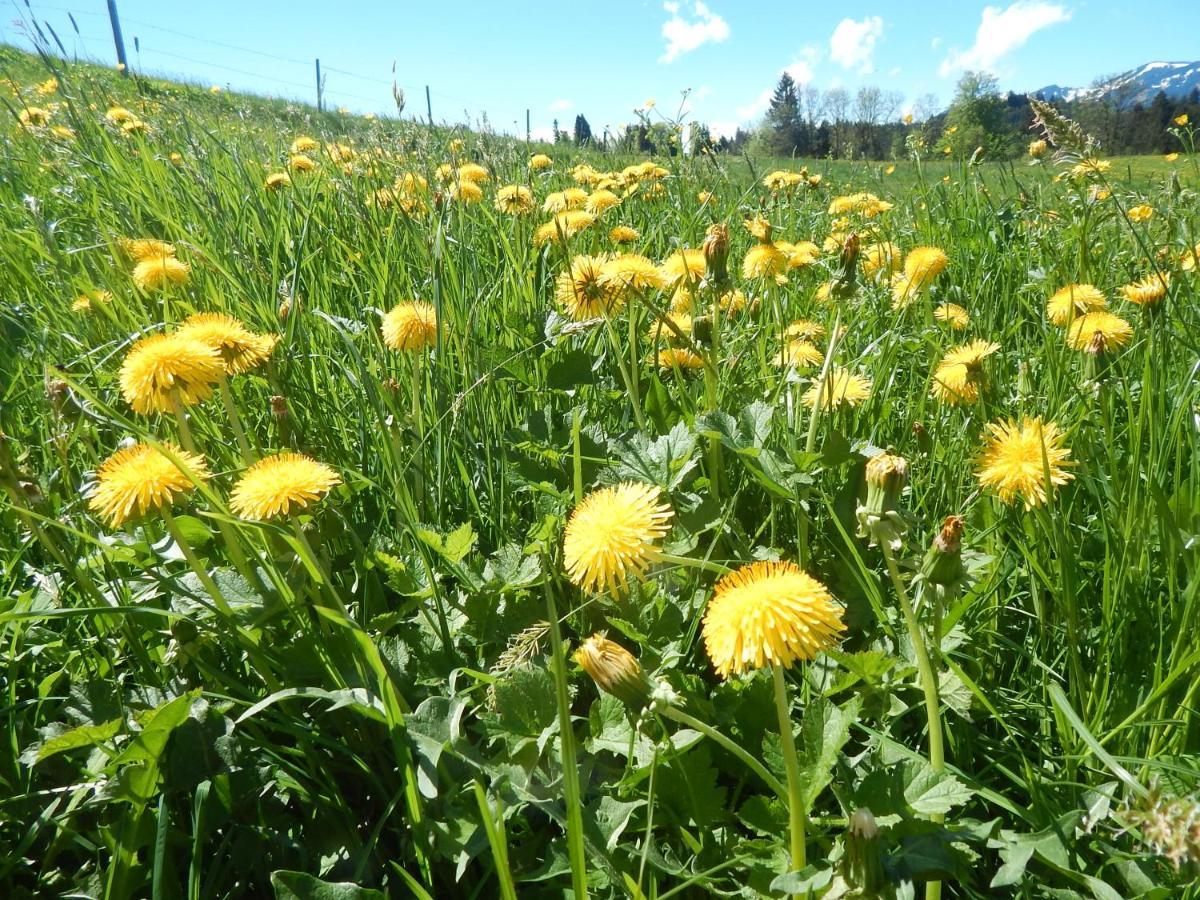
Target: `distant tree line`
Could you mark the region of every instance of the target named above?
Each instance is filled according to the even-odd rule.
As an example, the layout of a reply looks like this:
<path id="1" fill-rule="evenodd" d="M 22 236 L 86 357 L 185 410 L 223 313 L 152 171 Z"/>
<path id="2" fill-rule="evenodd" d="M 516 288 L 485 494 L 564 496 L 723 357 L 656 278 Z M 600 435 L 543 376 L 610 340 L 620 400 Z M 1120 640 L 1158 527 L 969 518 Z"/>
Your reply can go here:
<path id="1" fill-rule="evenodd" d="M 911 144 L 919 141 L 926 151 L 968 157 L 980 147 L 989 158 L 1006 158 L 1022 153 L 1032 138 L 1031 94 L 999 93 L 994 76 L 970 71 L 962 75 L 949 108 L 939 112 L 936 96 L 928 95 L 919 98 L 902 118 L 903 94 L 866 85 L 853 94 L 839 87 L 822 92 L 813 85 L 798 86 L 787 72 L 781 75 L 762 121 L 752 135 L 738 134 L 742 141 L 716 142 L 715 149 L 736 152 L 748 144 L 754 152 L 774 156 L 886 159 L 905 156 Z M 1134 86 L 1094 99 L 1085 98 L 1054 104 L 1098 139 L 1105 153 L 1112 155 L 1164 153 L 1179 149 L 1178 142 L 1166 131 L 1173 119 L 1186 113 L 1193 122 L 1200 120 L 1200 89 L 1178 100 L 1159 92 L 1149 104 L 1133 102 Z"/>

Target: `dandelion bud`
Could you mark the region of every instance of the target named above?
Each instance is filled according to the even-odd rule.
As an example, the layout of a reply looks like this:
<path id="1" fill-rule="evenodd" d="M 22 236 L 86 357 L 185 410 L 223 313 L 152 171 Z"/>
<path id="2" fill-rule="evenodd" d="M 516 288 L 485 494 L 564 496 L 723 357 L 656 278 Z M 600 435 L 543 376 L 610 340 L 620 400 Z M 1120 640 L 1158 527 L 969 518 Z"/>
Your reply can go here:
<path id="1" fill-rule="evenodd" d="M 584 642 L 574 653 L 573 658 L 587 673 L 600 689 L 616 697 L 635 709 L 639 710 L 645 706 L 650 698 L 652 687 L 636 658 L 623 647 L 599 634 L 595 634 Z"/>
<path id="2" fill-rule="evenodd" d="M 843 860 L 843 876 L 849 885 L 859 890 L 866 896 L 872 896 L 884 887 L 883 852 L 879 829 L 873 814 L 868 808 L 858 808 L 849 818 L 845 841 L 845 854 Z"/>
<path id="3" fill-rule="evenodd" d="M 1031 397 L 1033 392 L 1033 384 L 1028 364 L 1025 360 L 1018 363 L 1017 391 L 1019 399 L 1025 399 Z"/>
<path id="4" fill-rule="evenodd" d="M 903 457 L 887 453 L 882 453 L 871 458 L 866 464 L 865 472 L 868 489 L 866 506 L 869 512 L 880 515 L 897 509 L 900 495 L 907 481 L 907 463 Z"/>
<path id="5" fill-rule="evenodd" d="M 913 434 L 916 439 L 918 448 L 923 453 L 930 453 L 933 447 L 933 440 L 927 428 L 920 422 L 914 422 L 911 429 Z"/>
<path id="6" fill-rule="evenodd" d="M 730 240 L 728 228 L 724 223 L 715 223 L 708 228 L 702 247 L 706 265 L 705 284 L 721 290 L 729 281 L 727 269 L 727 262 L 730 250 Z"/>
<path id="7" fill-rule="evenodd" d="M 289 316 L 293 307 L 293 300 L 289 297 L 285 297 L 280 303 L 278 309 L 278 315 L 281 320 L 286 320 Z"/>
<path id="8" fill-rule="evenodd" d="M 962 517 L 953 515 L 946 518 L 941 529 L 934 539 L 922 565 L 922 574 L 930 583 L 944 588 L 958 586 L 965 578 L 965 571 L 962 561 L 961 540 L 964 524 Z"/>
<path id="9" fill-rule="evenodd" d="M 275 419 L 280 420 L 286 419 L 290 414 L 288 403 L 286 397 L 282 395 L 272 395 L 270 398 L 271 414 Z"/>
<path id="10" fill-rule="evenodd" d="M 62 408 L 67 399 L 69 391 L 69 386 L 64 379 L 54 378 L 47 381 L 46 388 L 47 397 L 52 408 L 55 414 L 61 414 Z"/>
<path id="11" fill-rule="evenodd" d="M 713 327 L 713 320 L 711 315 L 704 315 L 693 318 L 692 323 L 692 337 L 696 342 L 703 343 L 710 343 L 712 339 Z"/>
<path id="12" fill-rule="evenodd" d="M 860 247 L 860 240 L 857 233 L 851 233 L 845 240 L 842 246 L 838 269 L 832 278 L 829 297 L 836 302 L 848 300 L 854 295 L 856 286 L 857 268 L 857 263 Z"/>
<path id="13" fill-rule="evenodd" d="M 907 464 L 904 458 L 890 453 L 882 453 L 871 458 L 866 465 L 867 496 L 865 505 L 858 507 L 859 536 L 870 538 L 872 543 L 886 543 L 894 549 L 899 549 L 907 527 L 899 513 L 899 497 L 907 481 Z"/>

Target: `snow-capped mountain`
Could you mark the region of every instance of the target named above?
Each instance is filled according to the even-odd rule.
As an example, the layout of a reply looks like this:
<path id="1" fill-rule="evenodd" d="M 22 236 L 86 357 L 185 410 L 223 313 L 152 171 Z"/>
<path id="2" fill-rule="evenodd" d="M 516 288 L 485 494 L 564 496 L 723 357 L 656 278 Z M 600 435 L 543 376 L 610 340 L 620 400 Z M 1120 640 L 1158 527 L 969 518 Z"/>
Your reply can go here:
<path id="1" fill-rule="evenodd" d="M 1049 85 L 1031 93 L 1052 101 L 1066 100 L 1110 98 L 1127 107 L 1136 103 L 1149 104 L 1160 90 L 1172 99 L 1182 99 L 1195 89 L 1200 88 L 1200 61 L 1187 62 L 1151 62 L 1086 88 L 1071 88 L 1058 85 Z"/>

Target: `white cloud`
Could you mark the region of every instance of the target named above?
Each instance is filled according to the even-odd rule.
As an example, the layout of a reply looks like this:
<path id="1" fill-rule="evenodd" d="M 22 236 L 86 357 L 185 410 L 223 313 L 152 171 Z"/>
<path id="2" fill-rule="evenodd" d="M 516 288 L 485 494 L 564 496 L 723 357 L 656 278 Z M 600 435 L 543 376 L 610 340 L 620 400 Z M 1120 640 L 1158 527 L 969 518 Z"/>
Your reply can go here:
<path id="1" fill-rule="evenodd" d="M 548 109 L 553 112 L 562 112 L 570 110 L 574 106 L 573 101 L 566 99 L 558 99 L 549 104 Z"/>
<path id="2" fill-rule="evenodd" d="M 663 55 L 659 58 L 660 62 L 669 63 L 684 54 L 692 51 L 707 43 L 719 43 L 725 41 L 730 35 L 729 26 L 723 18 L 710 10 L 702 0 L 697 0 L 691 5 L 695 20 L 689 21 L 680 15 L 681 4 L 677 2 L 663 2 L 663 9 L 672 16 L 662 26 L 661 33 L 667 42 Z"/>
<path id="3" fill-rule="evenodd" d="M 895 78 L 899 76 L 902 72 L 902 68 L 898 66 L 894 67 L 888 71 L 888 78 Z"/>
<path id="4" fill-rule="evenodd" d="M 711 94 L 711 87 L 708 85 L 703 85 L 697 89 L 690 95 L 697 101 L 701 101 Z"/>
<path id="5" fill-rule="evenodd" d="M 1034 0 L 1017 0 L 1005 9 L 989 6 L 984 8 L 974 45 L 965 51 L 951 50 L 939 67 L 939 73 L 944 77 L 957 70 L 968 69 L 992 70 L 1003 57 L 1023 46 L 1032 35 L 1044 28 L 1070 20 L 1072 13 L 1061 5 Z"/>
<path id="6" fill-rule="evenodd" d="M 550 126 L 534 126 L 530 133 L 532 140 L 547 142 L 554 142 L 554 137 L 553 128 Z"/>
<path id="7" fill-rule="evenodd" d="M 737 107 L 736 112 L 739 120 L 748 120 L 755 119 L 767 109 L 774 91 L 773 87 L 765 90 L 749 104 Z"/>
<path id="8" fill-rule="evenodd" d="M 719 138 L 724 137 L 732 139 L 740 127 L 740 123 L 727 121 L 714 121 L 709 124 L 710 134 L 715 138 Z"/>
<path id="9" fill-rule="evenodd" d="M 882 35 L 884 23 L 880 16 L 867 16 L 861 22 L 846 17 L 838 23 L 830 39 L 830 53 L 832 59 L 846 69 L 857 69 L 862 74 L 870 74 L 873 70 L 873 55 L 876 43 Z"/>
<path id="10" fill-rule="evenodd" d="M 935 50 L 941 46 L 942 42 L 942 38 L 939 36 L 935 36 L 931 41 L 930 47 Z"/>
<path id="11" fill-rule="evenodd" d="M 797 84 L 806 84 L 813 79 L 813 73 L 811 65 L 807 62 L 802 60 L 798 60 L 791 63 L 782 70 L 790 75 Z"/>

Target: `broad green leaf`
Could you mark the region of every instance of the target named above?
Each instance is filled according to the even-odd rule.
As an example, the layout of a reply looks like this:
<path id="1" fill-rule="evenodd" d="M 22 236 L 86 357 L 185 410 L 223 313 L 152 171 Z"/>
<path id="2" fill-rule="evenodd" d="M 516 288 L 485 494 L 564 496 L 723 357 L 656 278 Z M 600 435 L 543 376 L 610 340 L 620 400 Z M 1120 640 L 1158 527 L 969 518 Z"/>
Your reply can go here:
<path id="1" fill-rule="evenodd" d="M 857 719 L 860 701 L 856 698 L 840 707 L 823 698 L 817 698 L 805 711 L 801 729 L 802 745 L 800 751 L 801 778 L 805 808 L 810 809 L 818 796 L 830 782 L 834 765 L 842 748 L 848 739 L 851 726 Z"/>
<path id="2" fill-rule="evenodd" d="M 951 809 L 970 800 L 974 794 L 954 776 L 948 772 L 937 773 L 926 763 L 922 763 L 908 778 L 904 793 L 905 799 L 913 811 L 921 815 L 945 814 Z"/>
<path id="3" fill-rule="evenodd" d="M 327 882 L 302 872 L 283 870 L 277 870 L 271 873 L 271 883 L 274 889 L 276 900 L 385 900 L 385 895 L 380 891 L 361 887 L 350 882 Z"/>
<path id="4" fill-rule="evenodd" d="M 124 720 L 118 718 L 98 725 L 82 725 L 57 735 L 45 741 L 38 748 L 33 762 L 37 763 L 57 754 L 84 747 L 94 747 L 115 737 L 121 730 Z"/>

